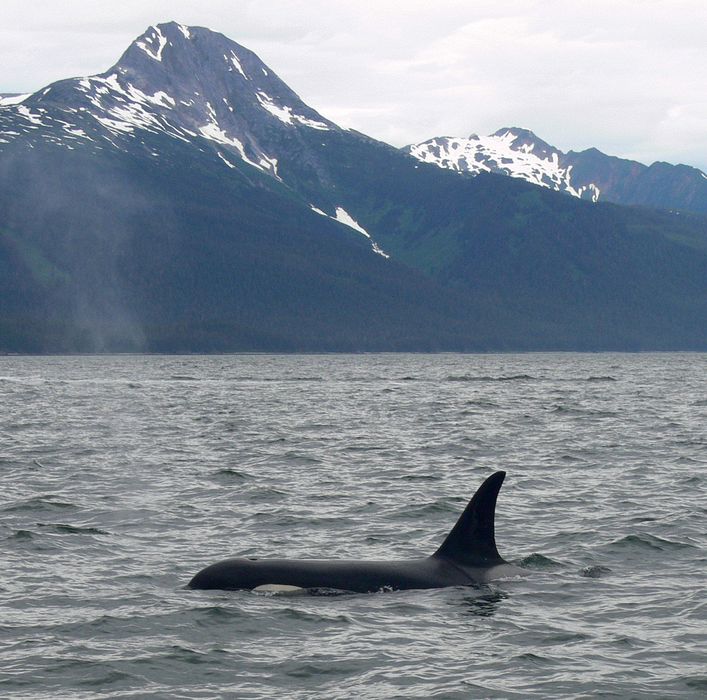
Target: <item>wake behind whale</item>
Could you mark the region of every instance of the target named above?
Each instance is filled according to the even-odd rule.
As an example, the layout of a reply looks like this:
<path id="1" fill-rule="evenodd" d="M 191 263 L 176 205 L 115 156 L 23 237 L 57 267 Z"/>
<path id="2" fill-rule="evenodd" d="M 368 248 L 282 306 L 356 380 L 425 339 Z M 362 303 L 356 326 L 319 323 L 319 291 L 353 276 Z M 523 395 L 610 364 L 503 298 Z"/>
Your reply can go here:
<path id="1" fill-rule="evenodd" d="M 522 570 L 506 562 L 499 554 L 496 547 L 494 522 L 497 497 L 506 473 L 500 471 L 489 476 L 479 488 L 440 547 L 429 557 L 410 560 L 308 560 L 239 558 L 227 559 L 208 566 L 196 574 L 188 584 L 191 589 L 249 590 L 280 590 L 290 592 L 299 589 L 333 589 L 362 593 L 389 590 L 424 589 L 472 585 L 521 574 Z"/>

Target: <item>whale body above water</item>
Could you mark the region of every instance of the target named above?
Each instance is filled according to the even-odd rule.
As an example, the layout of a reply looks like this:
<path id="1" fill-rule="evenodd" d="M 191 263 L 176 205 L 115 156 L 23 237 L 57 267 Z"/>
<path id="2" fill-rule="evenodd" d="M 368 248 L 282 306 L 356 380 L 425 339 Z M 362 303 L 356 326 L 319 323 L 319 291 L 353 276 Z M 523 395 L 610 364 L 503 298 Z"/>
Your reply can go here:
<path id="1" fill-rule="evenodd" d="M 494 522 L 497 497 L 506 473 L 500 470 L 488 477 L 479 488 L 440 547 L 430 557 L 408 560 L 362 560 L 274 559 L 235 558 L 222 560 L 199 571 L 189 582 L 188 587 L 194 589 L 295 591 L 301 589 L 332 589 L 355 592 L 372 592 L 389 590 L 425 589 L 480 584 L 502 578 L 519 576 L 524 571 L 508 563 L 499 554 L 496 547 Z"/>

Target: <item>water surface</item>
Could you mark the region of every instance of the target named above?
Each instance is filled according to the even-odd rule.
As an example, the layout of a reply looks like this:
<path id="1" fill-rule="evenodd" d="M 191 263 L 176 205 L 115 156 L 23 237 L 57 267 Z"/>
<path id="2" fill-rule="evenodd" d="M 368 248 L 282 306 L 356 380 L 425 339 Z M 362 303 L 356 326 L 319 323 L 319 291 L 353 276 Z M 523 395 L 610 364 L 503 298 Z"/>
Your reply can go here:
<path id="1" fill-rule="evenodd" d="M 0 581 L 0 696 L 7 698 L 239 698 L 706 697 L 707 557 L 707 356 L 698 354 L 614 355 L 479 355 L 0 357 L 0 544 L 4 575 Z M 245 592 L 193 592 L 182 587 L 200 567 L 226 556 L 404 558 L 428 555 L 437 547 L 482 479 L 499 468 L 509 473 L 499 498 L 496 532 L 501 554 L 528 569 L 528 578 L 481 587 L 326 597 L 276 597 Z"/>

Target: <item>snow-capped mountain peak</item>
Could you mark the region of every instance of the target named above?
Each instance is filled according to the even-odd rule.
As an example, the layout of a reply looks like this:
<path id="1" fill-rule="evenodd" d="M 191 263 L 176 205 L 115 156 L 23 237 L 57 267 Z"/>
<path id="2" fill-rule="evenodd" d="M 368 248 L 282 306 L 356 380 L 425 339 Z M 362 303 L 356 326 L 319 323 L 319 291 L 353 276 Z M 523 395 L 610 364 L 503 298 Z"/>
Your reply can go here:
<path id="1" fill-rule="evenodd" d="M 10 97 L 0 103 L 0 143 L 8 143 L 21 134 L 73 149 L 77 141 L 92 142 L 98 147 L 107 143 L 124 151 L 139 144 L 155 152 L 155 145 L 146 143 L 150 134 L 165 135 L 183 141 L 203 140 L 210 143 L 215 156 L 231 167 L 239 160 L 277 177 L 278 154 L 273 143 L 296 138 L 298 129 L 326 131 L 339 128 L 309 107 L 252 52 L 220 34 L 201 27 L 189 27 L 173 22 L 152 26 L 132 43 L 114 66 L 103 74 L 61 81 L 23 99 Z"/>
<path id="2" fill-rule="evenodd" d="M 219 33 L 203 28 L 170 22 L 151 26 L 130 45 L 115 65 L 102 74 L 59 81 L 29 96 L 11 96 L 0 104 L 0 151 L 12 148 L 58 147 L 71 150 L 118 151 L 137 157 L 171 158 L 177 145 L 187 147 L 176 156 L 181 160 L 195 149 L 213 159 L 215 168 L 250 178 L 257 170 L 295 190 L 329 188 L 326 159 L 319 156 L 342 129 L 305 104 L 256 54 Z M 387 257 L 372 237 L 341 207 L 327 216 L 369 237 L 373 251 Z M 333 209 L 334 200 L 321 205 Z"/>
<path id="3" fill-rule="evenodd" d="M 533 132 L 527 129 L 516 127 L 505 127 L 495 132 L 492 136 L 498 138 L 511 144 L 513 149 L 521 152 L 532 153 L 541 158 L 551 158 L 553 153 L 562 153 L 557 149 L 541 139 Z"/>
<path id="4" fill-rule="evenodd" d="M 463 173 L 474 175 L 484 172 L 500 173 L 512 177 L 523 179 L 536 185 L 564 192 L 573 196 L 598 201 L 601 192 L 594 183 L 576 184 L 572 178 L 572 166 L 563 162 L 564 154 L 536 136 L 531 130 L 514 128 L 501 128 L 491 135 L 482 137 L 473 134 L 467 138 L 459 137 L 440 137 L 406 147 L 407 151 L 418 160 Z"/>
<path id="5" fill-rule="evenodd" d="M 527 128 L 503 128 L 484 138 L 472 133 L 468 138 L 440 137 L 405 147 L 404 151 L 421 161 L 472 176 L 487 172 L 523 179 L 533 184 L 594 202 L 601 200 L 623 204 L 665 207 L 676 209 L 683 208 L 704 211 L 707 206 L 706 174 L 694 167 L 656 162 L 648 166 L 633 160 L 608 155 L 593 147 L 579 152 L 564 152 L 544 141 Z"/>

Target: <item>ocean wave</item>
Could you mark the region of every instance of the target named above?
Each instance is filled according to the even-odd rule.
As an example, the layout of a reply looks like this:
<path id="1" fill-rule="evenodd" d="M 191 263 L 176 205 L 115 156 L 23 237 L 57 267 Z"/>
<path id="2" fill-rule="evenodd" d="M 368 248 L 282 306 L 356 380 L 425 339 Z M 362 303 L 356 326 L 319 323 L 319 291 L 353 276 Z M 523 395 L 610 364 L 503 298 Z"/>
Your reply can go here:
<path id="1" fill-rule="evenodd" d="M 5 512 L 16 512 L 42 510 L 53 511 L 78 508 L 76 504 L 60 500 L 58 496 L 51 495 L 35 496 L 28 499 L 3 506 L 1 510 Z"/>
<path id="2" fill-rule="evenodd" d="M 526 374 L 494 376 L 486 375 L 466 375 L 450 375 L 446 377 L 446 381 L 455 382 L 498 382 L 519 381 L 536 380 L 536 377 Z"/>
<path id="3" fill-rule="evenodd" d="M 611 411 L 595 409 L 587 409 L 569 406 L 562 404 L 557 404 L 550 412 L 557 414 L 562 414 L 570 416 L 587 416 L 601 418 L 606 418 L 615 417 L 619 414 L 615 411 Z"/>
<path id="4" fill-rule="evenodd" d="M 560 562 L 552 559 L 539 553 L 533 553 L 516 562 L 517 565 L 523 568 L 542 570 L 549 570 L 563 568 L 564 565 Z"/>
<path id="5" fill-rule="evenodd" d="M 93 527 L 85 527 L 59 523 L 38 523 L 37 527 L 51 529 L 60 534 L 80 534 L 103 535 L 109 535 L 110 533 L 99 528 Z"/>
<path id="6" fill-rule="evenodd" d="M 695 545 L 688 543 L 665 539 L 649 533 L 638 533 L 631 534 L 614 541 L 609 544 L 609 548 L 626 549 L 624 548 L 643 550 L 649 550 L 666 551 L 688 549 L 700 549 Z"/>
<path id="7" fill-rule="evenodd" d="M 213 478 L 220 481 L 225 479 L 231 481 L 244 481 L 253 478 L 251 474 L 231 468 L 222 468 L 213 473 Z"/>

